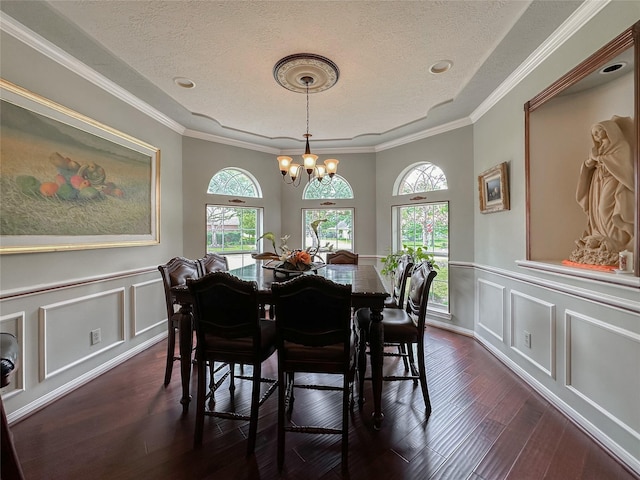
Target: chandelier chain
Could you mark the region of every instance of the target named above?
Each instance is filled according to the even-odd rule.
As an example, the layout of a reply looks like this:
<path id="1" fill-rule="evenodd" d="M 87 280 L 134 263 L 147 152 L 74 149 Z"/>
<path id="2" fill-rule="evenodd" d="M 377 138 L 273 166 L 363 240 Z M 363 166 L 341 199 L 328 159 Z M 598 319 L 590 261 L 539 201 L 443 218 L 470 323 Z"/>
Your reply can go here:
<path id="1" fill-rule="evenodd" d="M 309 131 L 309 83 L 307 80 L 306 85 L 306 131 L 307 137 L 308 139 Z"/>

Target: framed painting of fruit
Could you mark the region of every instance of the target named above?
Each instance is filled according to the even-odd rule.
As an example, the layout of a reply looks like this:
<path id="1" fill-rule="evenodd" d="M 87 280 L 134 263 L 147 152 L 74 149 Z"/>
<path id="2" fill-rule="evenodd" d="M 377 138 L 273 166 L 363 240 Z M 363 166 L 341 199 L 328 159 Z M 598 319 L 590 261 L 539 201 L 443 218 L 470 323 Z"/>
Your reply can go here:
<path id="1" fill-rule="evenodd" d="M 159 149 L 19 87 L 0 78 L 0 127 L 2 134 L 0 145 L 0 253 L 5 254 L 159 244 Z"/>

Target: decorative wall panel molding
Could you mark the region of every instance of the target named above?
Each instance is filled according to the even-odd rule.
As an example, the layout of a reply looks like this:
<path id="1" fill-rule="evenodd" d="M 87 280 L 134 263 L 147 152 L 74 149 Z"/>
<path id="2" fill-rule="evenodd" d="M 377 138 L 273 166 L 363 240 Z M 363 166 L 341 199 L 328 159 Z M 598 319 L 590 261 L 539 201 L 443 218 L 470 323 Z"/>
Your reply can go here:
<path id="1" fill-rule="evenodd" d="M 516 352 L 546 374 L 555 379 L 556 375 L 556 305 L 515 290 L 511 290 L 511 311 L 510 348 Z"/>
<path id="2" fill-rule="evenodd" d="M 131 285 L 131 336 L 134 337 L 143 333 L 159 325 L 166 323 L 166 307 L 163 283 L 161 278 Z"/>
<path id="3" fill-rule="evenodd" d="M 117 366 L 149 348 L 160 341 L 166 340 L 167 334 L 166 329 L 164 332 L 122 353 L 91 370 L 75 378 L 71 381 L 51 391 L 7 415 L 8 420 L 10 424 L 32 414 L 78 388 L 84 385 Z"/>
<path id="4" fill-rule="evenodd" d="M 477 305 L 476 314 L 477 324 L 502 343 L 504 338 L 505 314 L 505 297 L 506 287 L 483 279 L 478 279 L 476 288 L 477 292 L 476 298 Z"/>
<path id="5" fill-rule="evenodd" d="M 26 383 L 25 378 L 26 365 L 25 364 L 25 343 L 24 339 L 25 315 L 25 311 L 20 311 L 0 316 L 0 332 L 13 334 L 17 339 L 20 351 L 19 356 L 17 369 L 12 373 L 11 382 L 8 386 L 1 390 L 4 398 L 8 398 L 21 392 L 24 391 Z"/>
<path id="6" fill-rule="evenodd" d="M 610 436 L 610 432 L 606 433 L 576 409 L 573 404 L 569 404 L 566 399 L 562 399 L 518 364 L 501 350 L 495 346 L 489 341 L 476 333 L 475 339 L 500 360 L 513 372 L 530 386 L 539 394 L 562 412 L 575 424 L 587 432 L 603 446 L 607 450 L 613 455 L 618 458 L 636 473 L 640 475 L 640 462 L 637 457 L 636 452 L 637 443 L 634 441 L 633 448 L 629 449 L 617 442 Z"/>
<path id="7" fill-rule="evenodd" d="M 125 315 L 124 288 L 118 288 L 92 295 L 80 297 L 48 305 L 41 306 L 39 310 L 40 380 L 43 381 L 53 376 L 119 345 L 124 343 L 124 321 Z M 92 342 L 92 332 L 99 330 L 100 342 Z"/>
<path id="8" fill-rule="evenodd" d="M 640 366 L 640 335 L 568 309 L 565 314 L 566 343 L 565 348 L 565 383 L 567 388 L 591 405 L 640 441 L 640 375 L 638 374 Z"/>

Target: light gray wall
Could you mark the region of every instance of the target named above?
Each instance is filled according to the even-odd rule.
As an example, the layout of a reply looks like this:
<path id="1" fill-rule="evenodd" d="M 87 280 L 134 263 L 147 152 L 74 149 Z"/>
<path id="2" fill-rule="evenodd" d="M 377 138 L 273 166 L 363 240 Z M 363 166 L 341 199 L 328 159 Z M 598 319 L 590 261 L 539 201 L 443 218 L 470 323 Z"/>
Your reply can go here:
<path id="1" fill-rule="evenodd" d="M 391 207 L 407 200 L 392 197 L 390 184 L 407 165 L 427 160 L 441 167 L 449 180 L 449 191 L 428 193 L 428 201 L 450 201 L 451 317 L 446 327 L 473 333 L 480 342 L 636 471 L 640 471 L 638 400 L 640 388 L 637 366 L 640 362 L 640 305 L 637 286 L 612 284 L 598 278 L 582 279 L 563 274 L 522 268 L 517 262 L 525 258 L 524 103 L 640 17 L 640 3 L 614 1 L 473 125 L 373 154 L 336 155 L 341 161 L 339 171 L 353 186 L 356 200 L 337 202 L 337 206 L 356 206 L 356 250 L 365 255 L 384 255 L 390 245 Z M 1 39 L 2 75 L 6 79 L 144 141 L 161 149 L 161 242 L 158 246 L 0 256 L 1 295 L 0 330 L 17 332 L 24 355 L 18 377 L 2 395 L 11 420 L 31 412 L 163 337 L 166 327 L 162 290 L 156 266 L 179 254 L 194 258 L 204 254 L 204 204 L 212 200 L 205 192 L 209 178 L 222 167 L 232 165 L 247 169 L 261 182 L 267 230 L 292 234 L 291 244 L 300 239 L 300 208 L 319 204 L 301 200 L 302 190 L 282 184 L 273 155 L 183 137 L 3 33 Z M 511 210 L 488 215 L 478 213 L 477 174 L 501 162 L 509 162 Z M 88 345 L 89 330 L 102 327 L 104 341 L 95 348 Z M 531 349 L 523 344 L 523 331 L 532 333 Z M 34 286 L 45 285 L 48 291 L 28 294 Z"/>
<path id="2" fill-rule="evenodd" d="M 159 148 L 161 152 L 160 166 L 161 182 L 160 188 L 161 198 L 160 245 L 148 247 L 133 247 L 97 250 L 13 255 L 4 255 L 0 258 L 3 267 L 1 273 L 2 289 L 30 286 L 35 283 L 45 283 L 93 275 L 99 275 L 121 270 L 145 267 L 166 259 L 173 252 L 182 252 L 182 231 L 174 228 L 162 219 L 180 218 L 182 207 L 182 140 L 180 135 L 159 124 L 146 115 L 45 57 L 3 32 L 1 39 L 2 78 L 66 107 Z"/>
<path id="3" fill-rule="evenodd" d="M 274 155 L 211 142 L 199 139 L 185 137 L 183 141 L 183 209 L 182 213 L 184 232 L 184 255 L 190 258 L 201 258 L 206 252 L 206 228 L 205 205 L 212 204 L 235 206 L 244 206 L 264 208 L 264 232 L 270 231 L 279 232 L 281 215 L 280 207 L 281 201 L 280 185 L 281 181 Z M 228 202 L 234 197 L 207 194 L 208 185 L 213 175 L 223 168 L 232 166 L 242 169 L 251 174 L 259 182 L 263 195 L 262 199 L 243 198 L 247 203 L 237 204 Z"/>
<path id="4" fill-rule="evenodd" d="M 4 255 L 0 256 L 0 330 L 17 334 L 23 356 L 20 368 L 10 386 L 2 390 L 6 407 L 11 419 L 23 415 L 82 383 L 166 335 L 166 314 L 163 291 L 157 266 L 183 250 L 182 205 L 182 137 L 138 110 L 3 32 L 0 38 L 1 73 L 3 78 L 30 91 L 143 141 L 160 149 L 160 234 L 161 244 L 150 246 Z M 102 330 L 102 343 L 90 345 L 90 331 L 98 328 Z"/>
<path id="5" fill-rule="evenodd" d="M 526 209 L 524 133 L 524 104 L 640 18 L 640 2 L 612 2 L 555 52 L 475 123 L 473 140 L 474 176 L 501 162 L 509 162 L 511 211 L 485 215 L 479 214 L 478 199 L 474 199 L 475 325 L 476 338 L 552 402 L 633 468 L 640 472 L 640 409 L 640 377 L 637 371 L 640 360 L 640 291 L 637 279 L 626 283 L 612 274 L 607 277 L 594 274 L 580 277 L 574 272 L 559 269 L 541 270 L 524 261 L 526 257 Z M 560 221 L 545 227 L 551 229 L 574 229 L 572 221 Z M 575 179 L 566 183 L 570 198 L 575 190 Z M 531 347 L 524 344 L 525 331 L 531 334 Z M 539 239 L 545 233 L 535 232 Z M 574 208 L 576 216 L 583 213 Z"/>
<path id="6" fill-rule="evenodd" d="M 414 203 L 409 199 L 415 195 L 393 196 L 393 185 L 397 178 L 408 166 L 421 162 L 430 162 L 441 168 L 447 178 L 448 190 L 420 193 L 427 198 L 417 202 L 449 201 L 450 215 L 450 260 L 455 261 L 473 261 L 473 250 L 474 238 L 473 231 L 469 228 L 473 219 L 473 198 L 477 197 L 473 167 L 473 126 L 468 126 L 380 152 L 376 156 L 376 188 L 377 210 L 376 214 L 378 255 L 386 255 L 391 246 L 392 236 L 390 229 L 392 206 Z"/>
<path id="7" fill-rule="evenodd" d="M 377 251 L 378 255 L 386 255 L 392 246 L 391 217 L 392 206 L 428 202 L 449 201 L 449 214 L 450 262 L 449 273 L 451 318 L 442 319 L 448 327 L 469 331 L 473 331 L 473 297 L 469 295 L 468 282 L 473 279 L 473 271 L 468 269 L 463 263 L 473 262 L 474 240 L 474 232 L 472 227 L 474 216 L 474 199 L 477 195 L 476 181 L 473 172 L 473 127 L 471 125 L 430 137 L 408 144 L 379 152 L 376 158 L 376 225 Z M 436 165 L 442 169 L 447 179 L 448 189 L 420 194 L 425 200 L 410 201 L 414 195 L 393 196 L 393 184 L 408 166 L 425 161 Z"/>

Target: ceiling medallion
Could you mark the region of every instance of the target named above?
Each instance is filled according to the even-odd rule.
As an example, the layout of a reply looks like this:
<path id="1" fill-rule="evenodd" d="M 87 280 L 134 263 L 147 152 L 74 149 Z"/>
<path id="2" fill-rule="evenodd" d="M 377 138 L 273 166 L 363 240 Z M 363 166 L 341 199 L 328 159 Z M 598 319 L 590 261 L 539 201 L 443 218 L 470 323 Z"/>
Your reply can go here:
<path id="1" fill-rule="evenodd" d="M 298 53 L 283 58 L 276 63 L 273 70 L 273 74 L 277 83 L 288 90 L 299 93 L 312 93 L 317 93 L 327 90 L 336 84 L 339 78 L 339 70 L 336 64 L 327 58 L 315 54 L 305 53 Z"/>

